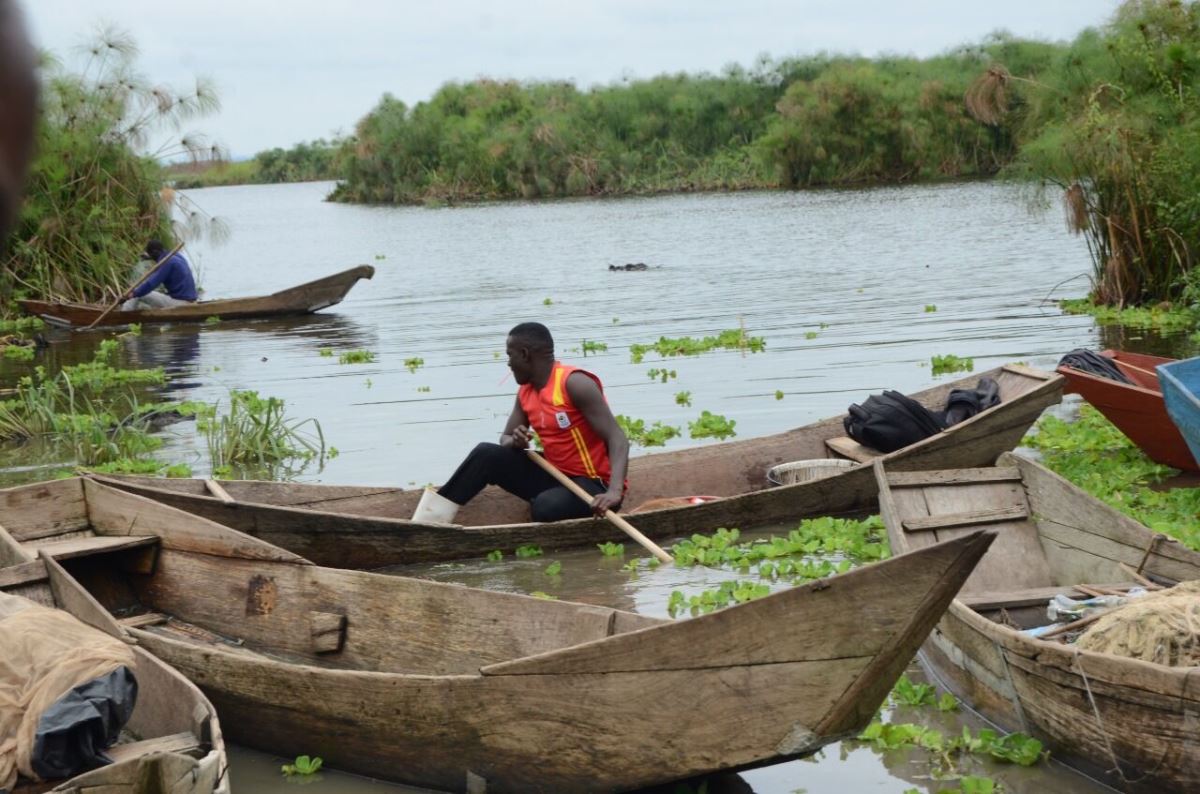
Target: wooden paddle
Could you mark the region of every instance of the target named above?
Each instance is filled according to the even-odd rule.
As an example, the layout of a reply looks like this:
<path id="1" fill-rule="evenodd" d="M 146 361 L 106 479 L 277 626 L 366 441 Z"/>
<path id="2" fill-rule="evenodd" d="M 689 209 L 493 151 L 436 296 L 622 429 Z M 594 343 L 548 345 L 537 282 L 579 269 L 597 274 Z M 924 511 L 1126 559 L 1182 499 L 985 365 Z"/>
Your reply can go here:
<path id="1" fill-rule="evenodd" d="M 160 260 L 135 284 L 124 293 L 129 294 L 135 291 L 141 286 L 183 247 L 184 243 L 181 242 Z M 124 297 L 122 296 L 91 323 L 85 329 L 90 329 L 95 326 L 100 322 L 111 312 L 124 302 Z"/>
<path id="2" fill-rule="evenodd" d="M 605 510 L 604 517 L 627 534 L 663 562 L 673 562 L 672 556 L 666 552 L 619 515 L 611 510 Z M 538 465 L 583 501 L 590 504 L 594 497 L 575 482 L 566 476 L 556 467 L 533 449 L 526 449 L 527 454 Z"/>

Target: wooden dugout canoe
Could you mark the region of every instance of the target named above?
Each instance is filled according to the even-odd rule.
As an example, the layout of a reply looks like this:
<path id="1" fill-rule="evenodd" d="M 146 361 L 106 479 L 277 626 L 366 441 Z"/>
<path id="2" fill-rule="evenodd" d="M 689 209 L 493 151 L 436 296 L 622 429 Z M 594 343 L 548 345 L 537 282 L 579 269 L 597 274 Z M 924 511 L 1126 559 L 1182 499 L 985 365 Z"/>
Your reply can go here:
<path id="1" fill-rule="evenodd" d="M 1174 359 L 1105 349 L 1101 354 L 1110 359 L 1135 385 L 1126 384 L 1069 367 L 1059 366 L 1056 371 L 1067 379 L 1066 393 L 1077 393 L 1098 410 L 1149 457 L 1156 462 L 1182 470 L 1197 471 L 1200 467 L 1166 409 L 1162 392 L 1155 368 L 1161 364 L 1173 363 Z"/>
<path id="2" fill-rule="evenodd" d="M 265 296 L 211 300 L 165 309 L 151 309 L 128 312 L 119 309 L 109 312 L 102 320 L 105 326 L 145 323 L 201 322 L 214 316 L 224 320 L 248 319 L 310 314 L 341 302 L 350 289 L 361 279 L 371 279 L 375 273 L 372 266 L 362 265 Z M 109 307 L 75 303 L 23 300 L 18 302 L 26 313 L 40 317 L 50 324 L 67 327 L 88 327 Z"/>
<path id="3" fill-rule="evenodd" d="M 189 677 L 214 700 L 232 740 L 282 755 L 317 754 L 333 767 L 439 789 L 536 792 L 621 791 L 723 769 L 736 769 L 806 755 L 865 726 L 992 539 L 980 533 L 692 619 L 672 622 L 602 607 L 553 601 L 408 578 L 323 568 L 241 533 L 138 496 L 78 478 L 0 490 L 0 521 L 8 543 L 27 555 L 37 553 L 89 592 L 80 611 L 92 624 L 136 642 Z"/>
<path id="4" fill-rule="evenodd" d="M 97 480 L 192 512 L 268 541 L 324 566 L 369 569 L 390 565 L 484 556 L 495 548 L 510 552 L 522 544 L 535 544 L 547 551 L 628 539 L 619 528 L 589 518 L 543 524 L 529 522 L 529 504 L 496 488 L 488 488 L 458 513 L 459 525 L 421 524 L 409 521 L 422 491 L 387 488 L 248 481 L 220 481 L 226 503 L 200 480 L 94 475 Z M 632 523 L 653 540 L 736 526 L 760 526 L 812 516 L 862 514 L 875 509 L 877 488 L 870 465 L 859 465 L 825 479 L 769 488 L 765 472 L 782 462 L 832 457 L 868 462 L 881 454 L 845 438 L 841 415 L 772 436 L 632 458 L 629 466 L 630 491 L 624 504 L 631 508 L 649 499 L 702 493 L 726 499 L 639 512 Z M 911 396 L 930 407 L 942 407 L 951 388 L 973 388 L 981 375 L 998 381 L 1003 403 L 932 437 L 882 457 L 895 470 L 989 465 L 1001 452 L 1013 449 L 1045 408 L 1061 400 L 1062 377 L 1014 364 L 922 391 Z"/>
<path id="5" fill-rule="evenodd" d="M 229 794 L 230 789 L 224 743 L 214 707 L 190 681 L 142 648 L 134 646 L 134 674 L 138 683 L 138 701 L 123 733 L 131 739 L 106 750 L 113 763 L 75 776 L 68 780 L 37 783 L 19 777 L 13 794 L 40 794 L 47 791 L 65 794 Z M 0 526 L 0 561 L 10 566 L 0 568 L 0 591 L 25 597 L 42 605 L 61 608 L 94 625 L 94 621 L 84 618 L 93 612 L 90 595 L 72 578 L 63 571 L 60 560 L 39 558 Z M 43 527 L 54 527 L 55 517 L 51 513 Z"/>
<path id="6" fill-rule="evenodd" d="M 924 645 L 920 655 L 932 674 L 958 697 L 1005 731 L 1021 730 L 1041 739 L 1058 758 L 1123 791 L 1195 791 L 1200 789 L 1200 742 L 1195 727 L 1200 708 L 1200 674 L 1197 668 L 1177 668 L 1086 650 L 1055 640 L 1036 639 L 1017 630 L 1047 624 L 1047 601 L 1057 593 L 1087 598 L 1075 585 L 1115 586 L 1121 590 L 1135 584 L 1120 562 L 1135 570 L 1145 560 L 1144 573 L 1167 583 L 1200 578 L 1200 555 L 1154 533 L 1036 463 L 1006 453 L 995 468 L 906 473 L 875 467 L 881 483 L 881 508 L 894 553 L 915 550 L 987 526 L 999 533 L 996 541 Z"/>

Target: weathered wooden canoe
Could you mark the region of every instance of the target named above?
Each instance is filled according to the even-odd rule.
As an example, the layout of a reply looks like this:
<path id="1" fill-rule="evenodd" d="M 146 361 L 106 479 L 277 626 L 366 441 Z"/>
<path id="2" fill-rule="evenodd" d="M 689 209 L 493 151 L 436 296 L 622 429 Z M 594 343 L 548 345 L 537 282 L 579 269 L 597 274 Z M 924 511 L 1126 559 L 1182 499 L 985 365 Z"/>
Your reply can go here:
<path id="1" fill-rule="evenodd" d="M 1188 359 L 1160 364 L 1157 369 L 1168 414 L 1182 435 L 1197 464 L 1200 464 L 1200 356 Z"/>
<path id="2" fill-rule="evenodd" d="M 481 590 L 416 579 L 319 567 L 262 541 L 142 497 L 80 478 L 0 490 L 0 523 L 27 554 L 38 553 L 85 588 L 94 625 L 135 637 L 139 644 L 189 677 L 215 702 L 231 740 L 286 756 L 317 753 L 331 766 L 438 789 L 536 792 L 615 791 L 801 756 L 863 728 L 990 543 L 991 533 L 980 533 L 689 620 L 667 621 L 607 608 Z"/>
<path id="3" fill-rule="evenodd" d="M 1167 583 L 1200 578 L 1200 555 L 1154 533 L 1037 464 L 1006 453 L 994 468 L 908 473 L 877 466 L 882 511 L 894 553 L 919 549 L 987 526 L 999 533 L 996 541 L 923 647 L 922 658 L 933 674 L 957 696 L 1004 730 L 1021 730 L 1042 739 L 1057 757 L 1122 790 L 1135 790 L 1131 781 L 1142 781 L 1144 791 L 1200 791 L 1200 747 L 1195 728 L 1200 708 L 1200 677 L 1196 668 L 1174 668 L 1086 650 L 1055 640 L 1034 639 L 1020 630 L 1046 624 L 1047 601 L 1056 593 L 1087 598 L 1075 585 L 1129 588 L 1132 569 Z"/>
<path id="4" fill-rule="evenodd" d="M 1161 364 L 1172 363 L 1174 359 L 1105 349 L 1101 354 L 1110 359 L 1135 385 L 1130 385 L 1065 366 L 1059 366 L 1056 371 L 1067 379 L 1066 393 L 1078 393 L 1100 412 L 1154 461 L 1183 470 L 1196 471 L 1200 468 L 1175 424 L 1168 415 L 1155 368 Z"/>
<path id="5" fill-rule="evenodd" d="M 621 531 L 605 522 L 583 519 L 542 524 L 529 522 L 528 504 L 496 488 L 488 488 L 458 513 L 462 525 L 420 524 L 409 521 L 420 496 L 420 490 L 247 481 L 220 481 L 218 489 L 210 489 L 204 480 L 96 476 L 98 480 L 176 506 L 263 539 L 325 566 L 368 569 L 389 565 L 482 556 L 494 549 L 510 551 L 525 543 L 551 550 L 627 539 Z M 637 513 L 635 527 L 656 540 L 712 530 L 721 527 L 762 525 L 809 516 L 861 514 L 876 508 L 877 487 L 870 465 L 859 465 L 824 479 L 768 489 L 766 470 L 782 462 L 832 457 L 868 462 L 881 454 L 845 438 L 841 415 L 776 435 L 632 458 L 627 508 L 651 499 L 690 494 L 727 497 L 695 505 L 677 506 Z M 1045 408 L 1061 400 L 1062 377 L 1013 364 L 983 373 L 999 382 L 1002 403 L 935 436 L 881 457 L 897 470 L 989 465 L 1000 452 L 1012 449 Z M 951 388 L 974 388 L 978 375 L 911 395 L 930 407 L 942 407 Z"/>
<path id="6" fill-rule="evenodd" d="M 203 694 L 187 679 L 142 648 L 133 647 L 138 688 L 138 700 L 124 732 L 130 739 L 106 751 L 113 763 L 62 781 L 33 782 L 19 777 L 13 794 L 38 794 L 49 791 L 76 794 L 92 792 L 107 794 L 228 794 L 230 788 L 223 740 L 215 709 Z M 62 608 L 87 623 L 95 611 L 94 602 L 79 583 L 63 571 L 60 558 L 39 558 L 0 526 L 0 561 L 10 566 L 0 569 L 0 591 L 24 597 L 43 605 Z M 42 526 L 44 530 L 56 527 L 56 514 L 52 509 Z M 60 550 L 71 540 L 59 541 Z M 73 535 L 59 524 L 57 530 Z M 36 534 L 25 528 L 24 535 Z M 58 519 L 67 517 L 60 511 Z"/>
<path id="7" fill-rule="evenodd" d="M 214 316 L 224 320 L 247 319 L 310 314 L 341 302 L 350 289 L 361 279 L 373 278 L 374 268 L 365 264 L 326 277 L 289 288 L 266 296 L 209 300 L 167 309 L 151 309 L 128 312 L 115 309 L 103 318 L 104 326 L 146 323 L 201 322 Z M 26 313 L 37 316 L 54 325 L 69 327 L 87 327 L 105 312 L 106 306 L 72 303 L 23 300 L 18 302 Z"/>

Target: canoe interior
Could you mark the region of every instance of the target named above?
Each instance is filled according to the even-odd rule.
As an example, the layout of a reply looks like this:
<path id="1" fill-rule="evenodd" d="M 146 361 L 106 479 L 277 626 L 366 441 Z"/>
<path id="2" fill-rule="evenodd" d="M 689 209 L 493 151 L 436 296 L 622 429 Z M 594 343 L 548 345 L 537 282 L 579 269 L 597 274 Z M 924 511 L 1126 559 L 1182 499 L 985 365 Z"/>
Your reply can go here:
<path id="1" fill-rule="evenodd" d="M 77 612 L 112 634 L 130 636 L 198 682 L 219 706 L 234 739 L 283 755 L 316 751 L 335 767 L 441 788 L 464 788 L 466 771 L 489 780 L 489 791 L 623 790 L 722 769 L 735 769 L 808 754 L 862 728 L 869 720 L 992 539 L 983 532 L 687 621 L 663 621 L 617 610 L 319 566 L 241 533 L 86 478 L 0 490 L 0 515 L 10 556 L 41 556 L 76 588 Z M 691 720 L 699 690 L 712 720 Z"/>
<path id="2" fill-rule="evenodd" d="M 191 682 L 143 649 L 134 646 L 135 672 L 139 687 L 138 701 L 118 745 L 109 751 L 115 763 L 84 773 L 65 782 L 51 781 L 40 783 L 20 779 L 13 794 L 30 794 L 47 791 L 79 791 L 119 791 L 134 794 L 228 794 L 230 789 L 222 735 L 214 707 Z M 35 556 L 36 540 L 31 545 L 18 540 L 19 535 L 35 535 L 37 531 L 9 531 L 6 513 L 0 523 L 0 591 L 22 596 L 42 605 L 66 609 L 93 626 L 97 621 L 84 618 L 90 614 L 87 593 L 52 561 L 48 562 Z M 78 538 L 89 534 L 78 508 L 83 503 L 81 481 L 66 480 L 46 485 L 51 501 L 64 507 L 48 510 L 46 525 L 58 524 L 60 538 Z M 40 498 L 37 502 L 49 508 L 49 503 Z M 17 512 L 32 512 L 27 505 Z"/>
<path id="3" fill-rule="evenodd" d="M 41 317 L 54 324 L 72 326 L 88 326 L 102 315 L 104 326 L 134 323 L 197 322 L 215 316 L 228 320 L 312 313 L 339 303 L 358 280 L 373 278 L 374 267 L 361 265 L 350 269 L 265 296 L 209 300 L 166 309 L 151 309 L 126 312 L 118 309 L 104 315 L 107 306 L 30 300 L 20 301 L 23 311 Z"/>
<path id="4" fill-rule="evenodd" d="M 768 489 L 767 470 L 778 464 L 798 460 L 848 457 L 835 451 L 825 442 L 845 438 L 841 414 L 806 426 L 770 436 L 634 457 L 630 462 L 630 489 L 623 508 L 627 511 L 648 500 L 699 494 L 729 497 Z M 910 395 L 929 408 L 943 408 L 950 389 L 973 388 L 981 376 L 997 380 L 1003 403 L 933 438 L 886 456 L 898 466 L 921 466 L 920 457 L 927 447 L 953 445 L 956 437 L 968 439 L 979 426 L 989 427 L 986 436 L 990 454 L 978 464 L 990 462 L 998 452 L 1014 447 L 1044 405 L 1041 401 L 1011 426 L 990 427 L 987 423 L 1007 405 L 1036 394 L 1046 405 L 1057 402 L 1062 381 L 1059 377 L 1018 366 L 1004 366 Z M 416 507 L 422 489 L 408 489 L 251 481 L 219 481 L 229 495 L 239 502 L 284 506 L 380 518 L 409 519 Z M 468 527 L 526 523 L 530 520 L 528 503 L 491 486 L 460 510 L 456 520 Z M 127 477 L 125 481 L 199 497 L 212 497 L 202 480 Z M 855 445 L 863 460 L 871 460 L 882 453 Z M 975 446 L 973 442 L 962 444 L 964 453 Z M 953 453 L 937 455 L 952 459 Z M 910 464 L 899 462 L 912 457 Z"/>
<path id="5" fill-rule="evenodd" d="M 1034 462 L 1005 453 L 995 467 L 923 472 L 891 472 L 877 464 L 882 511 L 894 552 L 912 550 L 986 526 L 998 532 L 997 539 L 921 652 L 935 675 L 957 695 L 1005 730 L 1022 730 L 1043 739 L 1057 756 L 1123 790 L 1136 790 L 1128 782 L 1143 777 L 1160 791 L 1162 785 L 1188 791 L 1200 786 L 1200 744 L 1178 739 L 1189 734 L 1200 705 L 1200 685 L 1192 671 L 1083 650 L 1059 639 L 1038 640 L 1019 631 L 1048 623 L 1046 604 L 1056 593 L 1087 599 L 1089 590 L 1123 592 L 1136 585 L 1135 570 L 1164 585 L 1200 577 L 1200 555 L 1165 537 L 1158 536 Z"/>
<path id="6" fill-rule="evenodd" d="M 1111 359 L 1134 384 L 1130 385 L 1068 367 L 1059 367 L 1056 371 L 1067 379 L 1067 392 L 1079 394 L 1100 412 L 1154 461 L 1183 470 L 1195 471 L 1200 469 L 1184 438 L 1168 414 L 1155 368 L 1160 364 L 1169 363 L 1174 359 L 1105 349 L 1102 354 Z"/>

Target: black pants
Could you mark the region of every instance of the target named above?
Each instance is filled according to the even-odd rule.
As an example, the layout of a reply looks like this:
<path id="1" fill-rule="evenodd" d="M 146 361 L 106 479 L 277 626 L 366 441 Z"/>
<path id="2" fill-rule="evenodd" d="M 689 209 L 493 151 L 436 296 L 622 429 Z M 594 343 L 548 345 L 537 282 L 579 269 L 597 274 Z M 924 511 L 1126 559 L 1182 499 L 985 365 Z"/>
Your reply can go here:
<path id="1" fill-rule="evenodd" d="M 437 490 L 440 495 L 460 505 L 466 504 L 487 485 L 497 485 L 510 493 L 531 502 L 531 518 L 538 523 L 591 516 L 590 507 L 531 460 L 524 451 L 484 442 L 477 445 L 444 485 Z M 606 491 L 608 487 L 600 480 L 580 476 L 571 478 L 590 494 L 597 495 Z"/>

